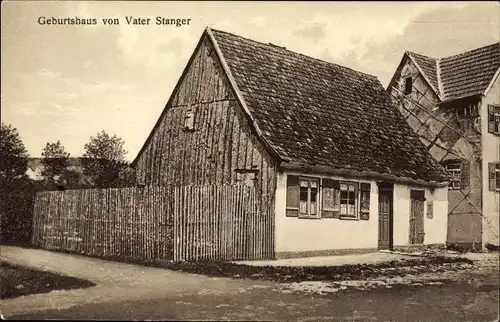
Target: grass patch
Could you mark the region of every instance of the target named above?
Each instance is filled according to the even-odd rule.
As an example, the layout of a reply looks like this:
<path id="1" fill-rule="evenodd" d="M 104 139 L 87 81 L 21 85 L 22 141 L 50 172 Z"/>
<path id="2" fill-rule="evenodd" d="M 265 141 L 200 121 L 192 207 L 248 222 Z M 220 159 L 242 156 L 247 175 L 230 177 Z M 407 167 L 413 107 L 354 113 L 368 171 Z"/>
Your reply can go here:
<path id="1" fill-rule="evenodd" d="M 353 280 L 378 277 L 382 276 L 389 277 L 402 276 L 422 272 L 437 272 L 444 271 L 451 268 L 457 264 L 473 264 L 472 260 L 466 258 L 439 256 L 419 258 L 396 260 L 374 264 L 358 264 L 335 266 L 301 266 L 297 267 L 285 266 L 255 266 L 226 262 L 210 261 L 212 260 L 193 262 L 161 262 L 151 263 L 150 266 L 162 267 L 174 270 L 200 274 L 217 277 L 225 277 L 259 279 L 283 282 L 320 281 L 330 281 Z"/>
<path id="2" fill-rule="evenodd" d="M 89 281 L 73 277 L 59 275 L 54 273 L 26 268 L 21 266 L 13 265 L 4 262 L 0 262 L 0 282 L 1 286 L 0 291 L 0 298 L 3 299 L 13 298 L 25 295 L 33 294 L 46 293 L 55 290 L 65 290 L 83 288 L 94 286 L 97 285 Z"/>

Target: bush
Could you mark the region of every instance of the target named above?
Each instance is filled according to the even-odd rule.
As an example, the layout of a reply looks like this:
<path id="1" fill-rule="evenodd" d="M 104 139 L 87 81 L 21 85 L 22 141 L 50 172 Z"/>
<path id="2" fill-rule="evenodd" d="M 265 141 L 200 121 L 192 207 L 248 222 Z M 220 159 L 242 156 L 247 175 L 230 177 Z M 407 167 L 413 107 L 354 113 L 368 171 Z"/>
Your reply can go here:
<path id="1" fill-rule="evenodd" d="M 34 203 L 36 192 L 40 189 L 39 185 L 28 179 L 21 178 L 10 181 L 3 181 L 0 191 L 0 242 L 14 245 L 27 246 L 31 244 L 33 213 Z"/>

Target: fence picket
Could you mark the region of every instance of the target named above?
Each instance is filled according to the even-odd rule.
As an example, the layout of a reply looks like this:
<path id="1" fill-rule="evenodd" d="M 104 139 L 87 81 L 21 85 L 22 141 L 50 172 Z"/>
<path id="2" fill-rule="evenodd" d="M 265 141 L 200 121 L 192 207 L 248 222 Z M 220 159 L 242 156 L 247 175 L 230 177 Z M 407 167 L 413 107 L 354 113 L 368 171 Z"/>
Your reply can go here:
<path id="1" fill-rule="evenodd" d="M 35 195 L 32 244 L 49 249 L 60 249 L 98 256 L 113 256 L 143 260 L 164 259 L 177 261 L 206 259 L 225 260 L 264 259 L 273 255 L 273 234 L 274 227 L 270 217 L 261 215 L 254 187 L 240 185 L 232 186 L 204 185 L 206 186 L 151 186 L 141 187 L 40 192 Z"/>

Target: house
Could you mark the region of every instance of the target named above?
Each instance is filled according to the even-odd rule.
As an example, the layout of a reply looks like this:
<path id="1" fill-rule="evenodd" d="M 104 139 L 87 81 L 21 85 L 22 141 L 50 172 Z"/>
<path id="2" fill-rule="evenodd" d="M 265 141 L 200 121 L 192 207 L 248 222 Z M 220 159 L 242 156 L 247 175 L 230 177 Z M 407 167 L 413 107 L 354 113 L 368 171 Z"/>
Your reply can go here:
<path id="1" fill-rule="evenodd" d="M 385 249 L 412 244 L 444 244 L 446 239 L 448 178 L 446 170 L 431 156 L 405 121 L 376 77 L 290 51 L 283 47 L 258 42 L 217 30 L 206 28 L 156 124 L 133 163 L 139 185 L 158 185 L 247 184 L 255 187 L 259 200 L 260 220 L 266 222 L 265 238 L 272 238 L 271 253 L 276 257 L 294 256 Z"/>
<path id="2" fill-rule="evenodd" d="M 438 59 L 407 51 L 404 55 L 387 89 L 403 116 L 433 157 L 449 170 L 450 177 L 448 197 L 449 203 L 449 223 L 447 243 L 468 248 L 480 248 L 489 244 L 499 246 L 500 186 L 500 84 L 499 74 L 500 60 L 500 42 L 453 56 Z"/>
<path id="3" fill-rule="evenodd" d="M 68 157 L 68 164 L 66 168 L 66 173 L 58 175 L 55 179 L 60 180 L 60 178 L 64 177 L 67 185 L 71 187 L 80 186 L 93 186 L 94 184 L 92 179 L 84 174 L 84 166 L 85 158 L 81 157 Z M 29 157 L 27 161 L 27 169 L 25 175 L 30 179 L 36 181 L 42 181 L 46 179 L 44 172 L 45 166 L 43 162 L 44 158 L 40 157 Z"/>

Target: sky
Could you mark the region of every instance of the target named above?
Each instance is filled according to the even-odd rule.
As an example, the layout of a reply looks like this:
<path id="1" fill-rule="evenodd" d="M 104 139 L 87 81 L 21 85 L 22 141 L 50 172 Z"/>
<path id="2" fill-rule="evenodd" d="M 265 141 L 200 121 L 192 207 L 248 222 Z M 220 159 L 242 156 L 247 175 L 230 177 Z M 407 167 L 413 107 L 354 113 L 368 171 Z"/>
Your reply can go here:
<path id="1" fill-rule="evenodd" d="M 46 143 L 60 140 L 71 156 L 82 156 L 85 142 L 102 130 L 123 138 L 129 162 L 134 159 L 154 126 L 201 35 L 207 26 L 263 42 L 276 44 L 297 52 L 377 76 L 384 87 L 388 84 L 405 51 L 409 50 L 434 57 L 445 57 L 500 41 L 500 5 L 496 2 L 234 2 L 209 2 L 87 1 L 49 2 L 1 1 L 1 121 L 17 128 L 30 155 L 37 158 Z M 39 17 L 52 18 L 97 18 L 97 25 L 40 25 Z M 155 24 L 156 16 L 191 19 L 190 24 L 179 27 Z M 151 25 L 131 26 L 126 23 L 127 16 L 151 18 Z M 120 18 L 120 25 L 103 25 L 102 18 Z"/>

